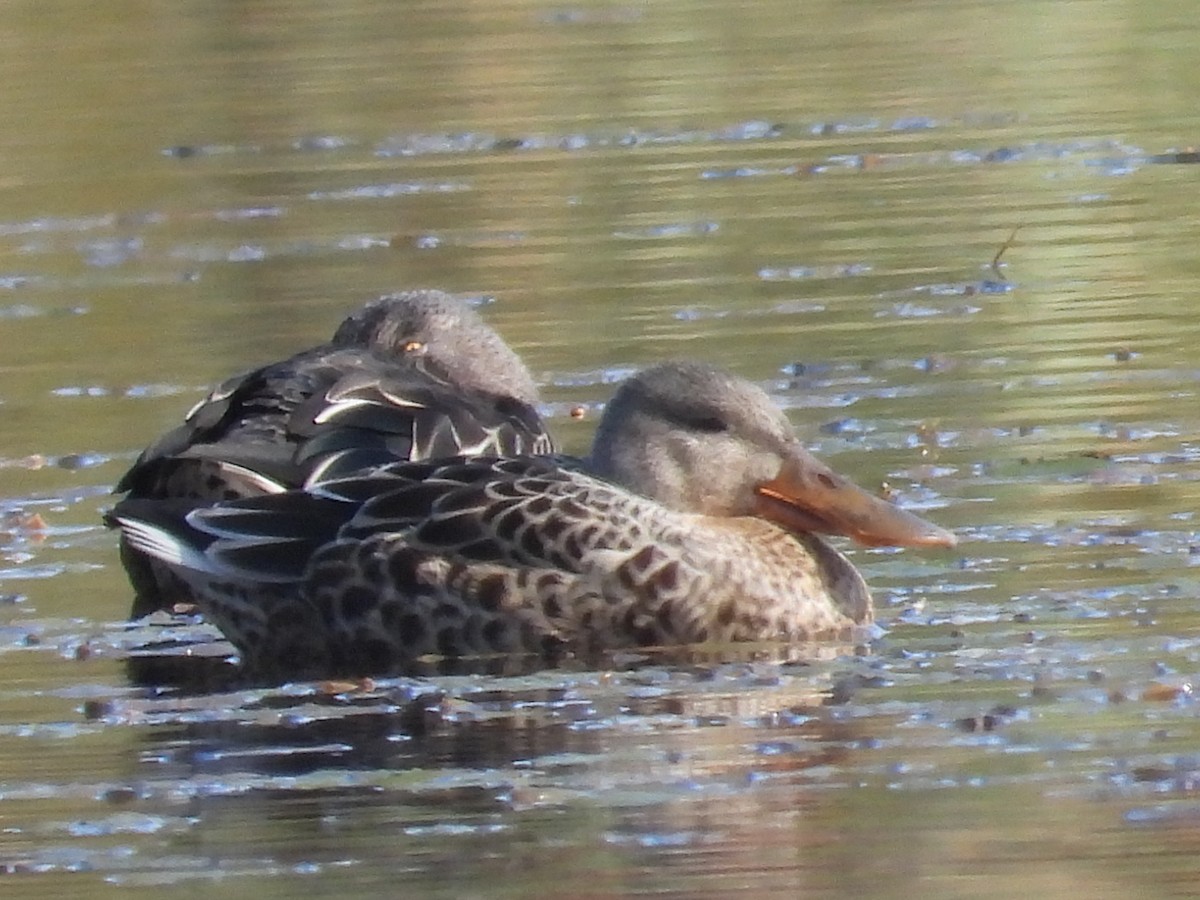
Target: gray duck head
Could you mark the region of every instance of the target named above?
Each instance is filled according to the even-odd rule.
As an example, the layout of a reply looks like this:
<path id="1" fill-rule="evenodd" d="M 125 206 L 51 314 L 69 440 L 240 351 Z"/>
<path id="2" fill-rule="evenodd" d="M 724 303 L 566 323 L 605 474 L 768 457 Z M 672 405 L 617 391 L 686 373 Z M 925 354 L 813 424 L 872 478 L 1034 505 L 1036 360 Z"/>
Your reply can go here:
<path id="1" fill-rule="evenodd" d="M 793 532 L 815 532 L 846 535 L 865 545 L 953 546 L 956 538 L 949 532 L 868 493 L 828 467 L 802 447 L 785 415 L 758 386 L 718 368 L 696 362 L 669 362 L 646 369 L 623 383 L 605 410 L 597 429 L 590 466 L 599 475 L 675 510 L 714 516 L 761 516 Z"/>
<path id="2" fill-rule="evenodd" d="M 436 377 L 459 386 L 494 394 L 511 396 L 530 404 L 537 403 L 538 393 L 534 380 L 520 358 L 467 303 L 446 293 L 434 290 L 415 290 L 386 295 L 371 302 L 342 321 L 331 342 L 336 348 L 365 348 L 386 358 L 398 357 L 409 359 Z"/>

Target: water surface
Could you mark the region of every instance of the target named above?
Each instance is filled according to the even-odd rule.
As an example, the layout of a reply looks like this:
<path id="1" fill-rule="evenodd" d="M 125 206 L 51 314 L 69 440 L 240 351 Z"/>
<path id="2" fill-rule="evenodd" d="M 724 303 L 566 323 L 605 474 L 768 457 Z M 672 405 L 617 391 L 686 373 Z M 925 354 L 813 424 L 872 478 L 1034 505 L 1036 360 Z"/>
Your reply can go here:
<path id="1" fill-rule="evenodd" d="M 1198 26 L 1187 2 L 850 3 L 555 4 L 514 3 L 172 4 L 46 4 L 10 9 L 0 70 L 0 348 L 0 870 L 13 897 L 105 888 L 160 898 L 214 888 L 236 895 L 592 896 L 1190 896 L 1200 831 L 1200 732 L 1192 693 L 1200 650 L 1195 524 L 1200 320 L 1194 312 Z M 230 690 L 224 646 L 198 622 L 125 626 L 130 592 L 98 513 L 133 455 L 223 376 L 324 338 L 345 312 L 379 292 L 431 286 L 482 298 L 484 315 L 523 354 L 543 386 L 546 414 L 570 448 L 585 448 L 599 407 L 630 368 L 668 356 L 702 357 L 766 386 L 820 456 L 961 535 L 955 552 L 850 550 L 874 588 L 885 635 L 869 648 L 830 647 L 794 658 L 619 658 L 608 668 Z M 130 680 L 127 658 L 168 636 L 191 655 L 167 660 L 189 685 L 152 690 Z"/>

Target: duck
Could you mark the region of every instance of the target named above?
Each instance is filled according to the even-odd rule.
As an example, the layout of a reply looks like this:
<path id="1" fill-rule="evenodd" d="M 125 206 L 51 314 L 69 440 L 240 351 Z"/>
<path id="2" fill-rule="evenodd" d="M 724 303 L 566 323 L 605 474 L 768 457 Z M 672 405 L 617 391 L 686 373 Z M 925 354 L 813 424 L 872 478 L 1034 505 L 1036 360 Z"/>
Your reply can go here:
<path id="1" fill-rule="evenodd" d="M 160 561 L 191 584 L 205 611 L 233 644 L 247 669 L 272 680 L 405 673 L 426 659 L 519 654 L 550 662 L 631 648 L 806 641 L 857 634 L 874 621 L 872 596 L 860 572 L 825 536 L 842 535 L 867 546 L 953 547 L 955 535 L 855 485 L 805 450 L 785 415 L 757 385 L 724 369 L 694 361 L 676 361 L 645 368 L 621 384 L 600 418 L 589 457 L 548 454 L 481 455 L 398 462 L 293 490 L 182 511 L 132 499 L 117 504 L 110 516 L 132 547 Z"/>
<path id="2" fill-rule="evenodd" d="M 465 300 L 438 290 L 409 290 L 377 297 L 343 319 L 330 340 L 225 380 L 190 409 L 182 423 L 149 444 L 113 489 L 127 498 L 206 504 L 284 492 L 391 462 L 468 455 L 545 454 L 556 447 L 537 410 L 538 387 L 522 360 Z M 160 564 L 121 541 L 121 557 L 135 592 L 131 619 L 194 601 L 185 585 Z"/>

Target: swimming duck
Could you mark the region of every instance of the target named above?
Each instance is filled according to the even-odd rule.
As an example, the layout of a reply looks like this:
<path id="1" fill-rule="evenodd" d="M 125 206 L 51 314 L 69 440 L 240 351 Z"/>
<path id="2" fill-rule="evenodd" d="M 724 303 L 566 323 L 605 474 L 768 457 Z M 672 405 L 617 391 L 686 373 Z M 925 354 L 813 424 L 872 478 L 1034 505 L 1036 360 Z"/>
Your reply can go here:
<path id="1" fill-rule="evenodd" d="M 691 361 L 649 367 L 623 383 L 603 413 L 589 459 L 526 455 L 403 462 L 285 492 L 186 512 L 145 501 L 125 500 L 110 515 L 134 548 L 161 560 L 191 584 L 203 608 L 258 674 L 277 679 L 404 672 L 427 655 L 530 654 L 546 657 L 630 647 L 742 641 L 795 641 L 844 634 L 873 621 L 872 598 L 859 572 L 818 533 L 846 535 L 865 545 L 953 546 L 952 534 L 860 489 L 804 450 L 783 414 L 760 388 L 723 370 Z"/>
<path id="2" fill-rule="evenodd" d="M 521 360 L 465 302 L 436 290 L 395 293 L 373 300 L 341 323 L 330 341 L 226 380 L 190 410 L 182 424 L 160 437 L 142 453 L 114 489 L 132 498 L 177 499 L 205 503 L 277 493 L 387 462 L 445 457 L 450 455 L 548 453 L 555 448 L 534 406 L 539 396 L 534 381 Z M 132 618 L 190 597 L 179 581 L 122 541 L 122 557 L 136 592 Z"/>

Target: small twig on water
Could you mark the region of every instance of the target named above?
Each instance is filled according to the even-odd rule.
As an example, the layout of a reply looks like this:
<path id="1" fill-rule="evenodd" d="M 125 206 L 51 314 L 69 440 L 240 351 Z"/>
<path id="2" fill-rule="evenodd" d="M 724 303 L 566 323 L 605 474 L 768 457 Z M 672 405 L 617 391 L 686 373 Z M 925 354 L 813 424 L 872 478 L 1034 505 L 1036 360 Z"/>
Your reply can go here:
<path id="1" fill-rule="evenodd" d="M 1022 225 L 1016 225 L 1009 236 L 1000 247 L 992 260 L 991 267 L 993 271 L 1000 280 L 1007 280 L 999 268 L 1001 258 L 1007 249 L 1015 243 L 1015 238 Z"/>

